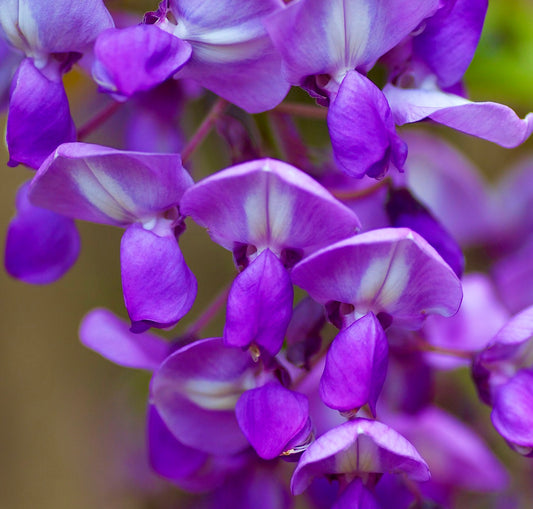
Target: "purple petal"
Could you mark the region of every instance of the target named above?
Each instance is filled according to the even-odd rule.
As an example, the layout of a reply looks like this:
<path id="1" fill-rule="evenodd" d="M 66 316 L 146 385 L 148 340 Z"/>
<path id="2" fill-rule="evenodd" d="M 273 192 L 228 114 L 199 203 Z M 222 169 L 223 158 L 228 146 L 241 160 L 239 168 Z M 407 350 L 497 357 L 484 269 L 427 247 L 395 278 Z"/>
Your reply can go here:
<path id="1" fill-rule="evenodd" d="M 454 417 L 435 407 L 428 407 L 417 414 L 410 416 L 406 415 L 393 417 L 388 423 L 410 440 L 427 462 L 434 482 L 480 492 L 489 492 L 505 490 L 508 483 L 508 476 L 503 466 L 492 452 L 489 447 L 476 432 Z"/>
<path id="2" fill-rule="evenodd" d="M 525 141 L 530 135 L 533 130 L 533 113 L 528 114 L 522 121 L 513 110 L 506 106 L 497 103 L 487 102 L 472 102 L 459 96 L 442 92 L 437 89 L 403 89 L 387 84 L 383 91 L 390 105 L 396 124 L 400 125 L 419 121 L 426 118 L 463 132 L 492 142 L 507 148 L 516 147 Z"/>
<path id="3" fill-rule="evenodd" d="M 533 304 L 533 265 L 531 262 L 533 255 L 533 238 L 529 238 L 524 245 L 517 250 L 499 260 L 495 263 L 492 271 L 494 280 L 499 293 L 507 307 L 513 313 L 518 312 Z"/>
<path id="4" fill-rule="evenodd" d="M 442 348 L 458 351 L 474 352 L 482 350 L 496 333 L 509 320 L 509 314 L 498 298 L 495 290 L 488 277 L 480 273 L 470 273 L 463 278 L 463 299 L 460 309 L 455 316 L 448 318 L 437 316 L 428 317 L 423 329 L 425 337 L 429 343 Z M 442 365 L 454 367 L 471 363 L 468 359 L 449 359 L 448 355 L 430 354 L 431 363 L 442 367 Z"/>
<path id="5" fill-rule="evenodd" d="M 338 334 L 333 341 L 328 351 L 324 370 L 320 383 L 320 395 L 325 404 L 341 411 L 350 411 L 361 407 L 368 403 L 371 411 L 375 415 L 375 406 L 386 376 L 387 366 L 388 346 L 387 339 L 382 327 L 377 319 L 372 313 L 368 313 Z"/>
<path id="6" fill-rule="evenodd" d="M 34 65 L 31 60 L 25 58 L 14 77 L 11 90 L 6 138 L 10 156 L 9 165 L 14 166 L 19 163 L 25 164 L 33 168 L 38 168 L 49 155 L 62 143 L 72 141 L 76 139 L 75 127 L 70 115 L 69 103 L 61 81 L 53 81 L 44 76 Z"/>
<path id="7" fill-rule="evenodd" d="M 308 420 L 309 406 L 307 399 L 304 395 L 285 388 L 275 381 L 260 387 L 244 392 L 239 399 L 236 406 L 236 414 L 239 425 L 244 434 L 261 458 L 266 459 L 273 459 L 286 450 L 289 443 L 305 426 Z"/>
<path id="8" fill-rule="evenodd" d="M 372 421 L 358 418 L 336 427 L 318 438 L 303 454 L 292 478 L 291 485 L 292 492 L 296 495 L 301 494 L 317 476 L 346 474 L 348 479 L 366 473 L 404 473 L 410 478 L 416 481 L 424 481 L 430 478 L 428 467 L 411 443 L 391 428 L 377 421 Z"/>
<path id="9" fill-rule="evenodd" d="M 0 66 L 0 111 L 4 111 L 8 107 L 9 93 L 12 79 L 19 65 L 22 58 L 21 54 L 9 45 L 5 39 L 5 35 L 0 24 L 0 62 L 2 63 Z"/>
<path id="10" fill-rule="evenodd" d="M 8 273 L 12 276 L 28 283 L 37 284 L 48 284 L 62 277 L 76 261 L 80 250 L 80 238 L 74 222 L 70 219 L 45 209 L 33 206 L 27 198 L 28 184 L 24 184 L 17 193 L 17 215 L 10 222 L 7 233 L 5 253 L 5 266 Z"/>
<path id="11" fill-rule="evenodd" d="M 376 500 L 371 492 L 365 487 L 360 479 L 356 478 L 344 489 L 332 507 L 332 509 L 381 509 L 381 507 Z"/>
<path id="12" fill-rule="evenodd" d="M 339 83 L 346 71 L 356 69 L 368 71 L 379 57 L 391 49 L 419 25 L 422 20 L 433 13 L 438 5 L 438 0 L 418 0 L 414 1 L 396 0 L 391 1 L 347 0 L 324 1 L 320 0 L 305 0 L 289 4 L 285 9 L 270 16 L 267 20 L 267 27 L 275 45 L 282 55 L 284 62 L 284 72 L 291 84 L 299 84 L 305 76 L 320 74 L 331 74 Z"/>
<path id="13" fill-rule="evenodd" d="M 125 100 L 137 92 L 149 90 L 167 79 L 186 63 L 191 54 L 191 48 L 189 44 L 151 25 L 139 25 L 122 29 L 109 29 L 100 34 L 95 44 L 95 61 L 93 65 L 93 77 L 103 91 L 110 93 L 119 100 Z"/>
<path id="14" fill-rule="evenodd" d="M 81 143 L 69 143 L 60 146 L 44 163 L 36 174 L 30 189 L 30 199 L 35 204 L 68 216 L 89 221 L 120 226 L 125 226 L 138 221 L 143 221 L 149 229 L 154 217 L 177 205 L 184 191 L 193 183 L 191 177 L 181 165 L 180 155 L 174 154 L 154 154 L 122 151 L 96 145 Z"/>
<path id="15" fill-rule="evenodd" d="M 418 58 L 422 58 L 425 63 L 438 78 L 440 87 L 445 88 L 454 85 L 461 80 L 472 59 L 480 37 L 489 0 L 458 0 L 449 3 L 452 7 L 443 7 L 432 17 L 428 19 L 422 33 L 413 39 L 413 49 Z"/>
<path id="16" fill-rule="evenodd" d="M 355 177 L 361 177 L 365 174 L 375 178 L 382 177 L 387 171 L 391 163 L 401 171 L 407 155 L 407 145 L 397 136 L 389 106 L 382 92 L 368 79 L 355 71 L 350 71 L 343 80 L 337 95 L 331 104 L 328 113 L 327 121 L 335 158 L 340 167 L 348 174 Z"/>
<path id="17" fill-rule="evenodd" d="M 153 405 L 149 405 L 147 429 L 149 458 L 151 467 L 160 475 L 172 481 L 179 481 L 193 474 L 203 466 L 209 456 L 205 453 L 182 444 L 173 436 L 164 423 Z"/>
<path id="18" fill-rule="evenodd" d="M 195 299 L 197 291 L 196 279 L 184 260 L 175 237 L 160 237 L 136 224 L 129 227 L 123 235 L 121 243 L 121 270 L 124 299 L 134 330 L 144 329 L 142 322 L 147 326 L 166 327 L 173 325 L 188 313 Z"/>
<path id="19" fill-rule="evenodd" d="M 381 312 L 389 314 L 394 325 L 411 329 L 420 327 L 426 315 L 433 313 L 448 316 L 453 315 L 459 307 L 462 297 L 461 284 L 452 270 L 428 243 L 416 233 L 404 228 L 385 228 L 364 233 L 337 243 L 310 256 L 294 267 L 291 274 L 294 283 L 303 288 L 317 301 L 326 304 L 332 301 L 354 305 L 353 317 L 357 318 L 371 311 L 377 315 Z"/>
<path id="20" fill-rule="evenodd" d="M 430 210 L 461 245 L 472 245 L 493 237 L 489 207 L 489 193 L 480 173 L 466 158 L 450 145 L 440 139 L 418 133 L 405 136 L 410 149 L 406 165 L 408 187 L 421 202 L 427 206 Z"/>
<path id="21" fill-rule="evenodd" d="M 274 357 L 281 349 L 286 331 L 292 315 L 293 289 L 289 274 L 282 264 L 270 250 L 266 249 L 242 272 L 238 275 L 231 287 L 228 297 L 226 320 L 224 331 L 224 341 L 226 345 L 244 348 L 254 345 L 262 347 Z"/>
<path id="22" fill-rule="evenodd" d="M 212 240 L 233 251 L 236 243 L 255 246 L 258 251 L 268 248 L 281 258 L 285 249 L 300 250 L 305 255 L 338 239 L 344 238 L 355 233 L 360 225 L 356 215 L 334 198 L 329 192 L 310 177 L 291 165 L 272 159 L 262 159 L 231 167 L 201 181 L 185 193 L 180 205 L 181 212 L 208 229 Z"/>
<path id="23" fill-rule="evenodd" d="M 500 387 L 496 393 L 493 410 L 491 416 L 492 422 L 499 433 L 512 444 L 520 447 L 530 449 L 526 452 L 530 453 L 533 446 L 533 415 L 531 411 L 533 407 L 533 371 L 529 369 L 523 369 L 518 372 L 509 382 Z"/>
<path id="24" fill-rule="evenodd" d="M 112 312 L 105 309 L 95 309 L 88 313 L 84 318 L 81 324 L 79 333 L 82 344 L 111 361 L 122 366 L 152 371 L 158 368 L 170 352 L 170 344 L 162 338 L 148 333 L 140 334 L 134 334 L 129 329 L 129 324 L 115 316 Z"/>
<path id="25" fill-rule="evenodd" d="M 37 61 L 45 53 L 83 52 L 96 38 L 99 32 L 113 26 L 113 21 L 102 0 L 86 0 L 74 3 L 70 0 L 56 0 L 52 2 L 43 2 L 36 0 L 8 0 L 3 2 L 0 23 L 3 27 L 9 40 L 16 46 L 26 52 L 28 56 L 35 56 Z"/>
<path id="26" fill-rule="evenodd" d="M 255 366 L 249 354 L 238 349 L 224 347 L 221 337 L 199 341 L 180 349 L 165 360 L 154 376 L 151 387 L 151 400 L 173 435 L 182 443 L 208 453 L 217 454 L 233 454 L 243 450 L 249 445 L 238 424 L 234 410 L 237 400 L 244 391 L 256 386 L 252 371 Z"/>
<path id="27" fill-rule="evenodd" d="M 455 240 L 450 234 L 414 196 L 405 188 L 396 188 L 389 191 L 387 196 L 386 209 L 392 226 L 409 228 L 421 235 L 441 256 L 445 262 L 449 265 L 458 277 L 461 278 L 464 270 L 465 262 L 464 256 L 460 247 Z"/>
<path id="28" fill-rule="evenodd" d="M 177 23 L 170 22 L 168 17 L 158 23 L 161 28 L 190 43 L 192 47 L 192 58 L 177 76 L 181 78 L 191 78 L 205 87 L 251 113 L 256 113 L 270 109 L 280 103 L 288 92 L 289 84 L 280 76 L 281 60 L 274 48 L 262 23 L 264 16 L 283 6 L 281 0 L 252 0 L 242 3 L 220 0 L 208 2 L 173 0 L 170 4 L 170 10 Z"/>

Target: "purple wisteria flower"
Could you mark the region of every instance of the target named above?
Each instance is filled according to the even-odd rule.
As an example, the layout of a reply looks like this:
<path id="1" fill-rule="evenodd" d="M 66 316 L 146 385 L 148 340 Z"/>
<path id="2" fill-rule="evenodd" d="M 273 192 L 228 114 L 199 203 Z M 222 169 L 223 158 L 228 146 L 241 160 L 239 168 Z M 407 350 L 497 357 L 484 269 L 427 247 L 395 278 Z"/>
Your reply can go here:
<path id="1" fill-rule="evenodd" d="M 129 152 L 83 143 L 63 144 L 44 162 L 30 185 L 29 198 L 32 203 L 69 217 L 126 228 L 121 243 L 121 270 L 124 299 L 134 330 L 142 330 L 151 326 L 166 327 L 174 324 L 188 312 L 196 296 L 196 280 L 186 264 L 176 239 L 185 228 L 178 207 L 184 191 L 193 184 L 191 177 L 182 166 L 179 155 Z"/>
<path id="2" fill-rule="evenodd" d="M 267 18 L 267 28 L 283 59 L 283 72 L 291 84 L 303 87 L 323 105 L 328 105 L 328 125 L 335 159 L 343 170 L 353 176 L 383 177 L 391 164 L 402 171 L 408 148 L 395 132 L 395 126 L 428 118 L 464 132 L 510 147 L 520 144 L 530 135 L 533 128 L 533 115 L 521 121 L 510 108 L 494 103 L 473 103 L 462 97 L 439 90 L 433 68 L 445 86 L 454 85 L 460 80 L 471 59 L 479 37 L 486 8 L 486 1 L 465 2 L 422 0 L 416 2 L 401 0 L 378 1 L 358 0 L 298 0 Z M 378 59 L 398 47 L 397 55 L 383 59 L 392 68 L 390 77 L 395 83 L 388 83 L 382 91 L 366 76 Z M 405 70 L 412 61 L 424 63 L 424 72 L 413 73 Z M 402 88 L 406 83 L 410 86 L 414 79 L 415 85 L 409 89 Z M 451 53 L 446 49 L 451 45 L 455 47 Z"/>
<path id="3" fill-rule="evenodd" d="M 533 364 L 531 354 L 533 330 L 533 307 L 529 307 L 511 318 L 496 334 L 484 350 L 477 356 L 473 365 L 473 374 L 481 400 L 493 407 L 491 418 L 496 429 L 509 443 L 514 449 L 523 454 L 530 455 L 533 448 L 533 442 L 531 408 L 533 397 L 531 381 L 533 380 Z"/>
<path id="4" fill-rule="evenodd" d="M 10 165 L 24 164 L 37 169 L 44 160 L 59 144 L 76 140 L 76 132 L 70 113 L 68 101 L 62 82 L 62 77 L 91 45 L 102 30 L 113 26 L 112 18 L 101 0 L 90 0 L 78 3 L 62 0 L 51 3 L 37 0 L 3 0 L 0 11 L 0 22 L 8 41 L 26 55 L 14 77 L 11 89 L 6 137 L 10 156 Z"/>
<path id="5" fill-rule="evenodd" d="M 264 159 L 249 162 L 226 169 L 196 184 L 184 194 L 180 207 L 181 212 L 207 228 L 212 239 L 233 252 L 236 265 L 244 269 L 235 280 L 229 294 L 224 339 L 229 346 L 254 347 L 274 355 L 280 350 L 292 312 L 293 290 L 287 269 L 310 253 L 337 240 L 353 235 L 359 229 L 359 219 L 353 213 L 310 177 L 291 165 L 272 159 Z"/>
<path id="6" fill-rule="evenodd" d="M 317 439 L 302 456 L 292 478 L 291 489 L 294 494 L 301 494 L 311 483 L 314 478 L 322 476 L 338 480 L 342 489 L 351 491 L 355 500 L 361 496 L 360 489 L 349 488 L 351 484 L 363 481 L 365 490 L 371 490 L 383 473 L 403 474 L 416 481 L 427 481 L 430 477 L 428 466 L 411 443 L 391 428 L 380 422 L 360 418 L 356 418 L 332 429 Z M 345 502 L 337 507 L 368 507 L 364 505 L 355 505 L 353 500 L 351 505 Z"/>
<path id="7" fill-rule="evenodd" d="M 374 414 L 376 402 L 384 382 L 387 366 L 388 345 L 384 330 L 391 326 L 410 330 L 420 328 L 428 314 L 453 315 L 459 307 L 462 297 L 461 284 L 453 271 L 427 242 L 413 231 L 403 228 L 388 228 L 375 230 L 338 242 L 315 253 L 296 265 L 291 274 L 294 283 L 306 290 L 312 298 L 325 305 L 330 321 L 341 330 L 329 348 L 321 381 L 321 395 L 325 404 L 343 411 L 355 410 L 367 403 Z"/>
<path id="8" fill-rule="evenodd" d="M 162 0 L 157 11 L 146 14 L 142 25 L 121 30 L 112 30 L 102 33 L 95 47 L 96 59 L 92 74 L 103 89 L 122 99 L 128 98 L 136 92 L 149 89 L 174 74 L 176 78 L 191 78 L 199 84 L 251 113 L 268 110 L 280 103 L 288 92 L 289 85 L 280 74 L 281 60 L 261 22 L 267 15 L 283 7 L 281 0 L 254 0 L 243 3 L 228 1 L 202 1 Z M 130 51 L 133 46 L 138 51 Z"/>

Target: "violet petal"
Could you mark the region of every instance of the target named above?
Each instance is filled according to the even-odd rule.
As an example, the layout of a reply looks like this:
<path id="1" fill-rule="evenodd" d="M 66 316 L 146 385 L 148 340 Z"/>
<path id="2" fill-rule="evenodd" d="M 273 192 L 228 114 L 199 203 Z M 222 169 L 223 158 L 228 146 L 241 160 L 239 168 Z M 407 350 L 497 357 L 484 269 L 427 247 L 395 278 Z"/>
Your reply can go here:
<path id="1" fill-rule="evenodd" d="M 368 313 L 345 329 L 336 336 L 329 348 L 326 359 L 326 363 L 320 383 L 320 395 L 325 404 L 341 411 L 350 411 L 358 408 L 368 403 L 372 413 L 375 415 L 375 405 L 386 377 L 388 348 L 387 339 L 381 325 L 373 313 Z"/>
<path id="2" fill-rule="evenodd" d="M 507 148 L 516 147 L 525 141 L 530 135 L 533 130 L 533 113 L 528 114 L 524 119 L 520 119 L 513 110 L 506 106 L 491 102 L 473 102 L 456 95 L 445 93 L 437 89 L 401 89 L 387 83 L 383 91 L 390 105 L 396 124 L 400 125 L 419 121 L 426 118 L 463 132 L 492 142 Z"/>
<path id="3" fill-rule="evenodd" d="M 401 171 L 407 155 L 407 146 L 396 134 L 394 124 L 389 106 L 382 92 L 368 79 L 355 71 L 350 71 L 343 80 L 338 93 L 331 104 L 328 113 L 327 121 L 335 158 L 340 167 L 348 174 L 355 177 L 361 177 L 366 174 L 375 178 L 380 178 L 385 174 L 391 163 Z"/>
<path id="4" fill-rule="evenodd" d="M 62 277 L 76 261 L 80 250 L 80 238 L 75 224 L 72 219 L 59 215 L 51 211 L 32 205 L 27 198 L 28 182 L 19 189 L 17 196 L 17 214 L 10 222 L 7 233 L 5 252 L 5 266 L 8 273 L 12 276 L 28 283 L 37 284 L 48 284 Z"/>
<path id="5" fill-rule="evenodd" d="M 197 285 L 195 277 L 186 264 L 175 237 L 160 237 L 135 223 L 127 229 L 122 238 L 121 245 L 121 270 L 124 299 L 133 327 L 138 322 L 148 322 L 151 326 L 166 327 L 173 325 L 188 313 L 196 297 Z"/>
<path id="6" fill-rule="evenodd" d="M 178 154 L 156 154 L 122 151 L 102 146 L 83 143 L 70 143 L 59 146 L 48 158 L 40 168 L 31 184 L 30 193 L 30 200 L 35 204 L 68 216 L 89 221 L 120 226 L 126 226 L 137 221 L 143 221 L 147 227 L 157 214 L 163 214 L 165 210 L 177 205 L 183 193 L 193 182 L 191 177 L 181 165 L 181 160 Z"/>
<path id="7" fill-rule="evenodd" d="M 410 478 L 416 481 L 423 481 L 428 480 L 430 476 L 428 467 L 411 443 L 391 428 L 380 422 L 357 418 L 334 428 L 318 438 L 303 454 L 293 475 L 291 483 L 291 490 L 296 495 L 301 494 L 309 485 L 315 477 L 324 475 L 333 476 L 340 476 L 345 475 L 349 478 L 366 473 L 404 473 Z"/>
<path id="8" fill-rule="evenodd" d="M 249 445 L 238 424 L 234 410 L 236 402 L 243 392 L 256 386 L 253 371 L 255 366 L 249 354 L 238 349 L 225 347 L 221 338 L 213 338 L 198 341 L 182 348 L 167 358 L 155 373 L 151 386 L 151 401 L 156 407 L 172 434 L 182 443 L 208 453 L 217 454 L 232 454 L 245 450 Z"/>
<path id="9" fill-rule="evenodd" d="M 110 93 L 119 100 L 126 100 L 137 92 L 148 90 L 163 82 L 183 66 L 191 56 L 191 48 L 188 43 L 161 30 L 152 25 L 138 25 L 122 29 L 110 29 L 101 33 L 95 43 L 95 61 L 93 65 L 93 77 L 103 91 Z"/>
<path id="10" fill-rule="evenodd" d="M 122 366 L 153 371 L 160 365 L 170 352 L 170 344 L 162 338 L 148 333 L 140 334 L 134 334 L 129 329 L 129 324 L 115 316 L 112 312 L 105 309 L 94 309 L 83 318 L 79 333 L 82 344 L 111 361 Z"/>
<path id="11" fill-rule="evenodd" d="M 389 313 L 395 326 L 413 329 L 421 327 L 426 315 L 433 313 L 445 316 L 453 315 L 459 307 L 462 296 L 461 283 L 452 270 L 422 237 L 408 229 L 400 228 L 386 228 L 371 231 L 336 243 L 308 257 L 294 267 L 291 274 L 294 283 L 306 290 L 316 300 L 324 304 L 334 301 L 353 305 L 355 319 L 371 311 L 376 315 L 381 312 Z"/>
<path id="12" fill-rule="evenodd" d="M 226 345 L 245 348 L 253 344 L 262 347 L 273 356 L 277 354 L 281 348 L 286 331 L 292 315 L 293 291 L 292 284 L 288 273 L 279 260 L 270 250 L 266 249 L 242 272 L 237 277 L 232 284 L 228 297 L 224 341 Z"/>
<path id="13" fill-rule="evenodd" d="M 236 405 L 236 415 L 241 429 L 260 457 L 264 459 L 272 459 L 280 455 L 287 447 L 289 443 L 304 427 L 308 419 L 309 406 L 307 398 L 298 392 L 292 391 L 274 381 L 263 386 L 243 392 Z"/>
<path id="14" fill-rule="evenodd" d="M 61 81 L 53 81 L 44 76 L 34 65 L 30 59 L 24 59 L 13 79 L 10 98 L 6 137 L 10 158 L 9 165 L 13 166 L 19 163 L 25 164 L 35 169 L 39 168 L 43 161 L 62 143 L 76 140 L 75 127 L 70 115 L 69 103 Z"/>
<path id="15" fill-rule="evenodd" d="M 533 447 L 533 418 L 531 410 L 533 406 L 533 370 L 529 369 L 524 369 L 519 371 L 510 381 L 498 388 L 494 400 L 494 405 L 491 418 L 495 428 L 509 442 L 522 448 L 528 448 L 530 452 Z"/>

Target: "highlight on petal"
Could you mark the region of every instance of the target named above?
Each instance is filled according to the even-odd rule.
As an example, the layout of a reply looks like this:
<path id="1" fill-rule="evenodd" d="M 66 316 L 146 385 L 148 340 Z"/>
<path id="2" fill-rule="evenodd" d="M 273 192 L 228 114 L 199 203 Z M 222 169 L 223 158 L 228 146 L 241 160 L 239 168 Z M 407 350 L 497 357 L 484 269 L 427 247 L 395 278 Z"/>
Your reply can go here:
<path id="1" fill-rule="evenodd" d="M 197 294 L 197 281 L 185 262 L 175 236 L 161 237 L 135 224 L 127 229 L 122 238 L 120 251 L 122 283 L 125 304 L 132 322 L 132 330 L 141 331 L 151 326 L 160 327 L 168 327 L 178 322 L 191 308 Z"/>
<path id="2" fill-rule="evenodd" d="M 356 177 L 361 177 L 366 174 L 375 178 L 380 178 L 386 173 L 392 163 L 398 170 L 402 170 L 407 154 L 407 147 L 396 133 L 391 111 L 383 93 L 368 79 L 355 71 L 350 71 L 343 80 L 337 95 L 330 104 L 327 120 L 334 156 L 341 169 L 350 175 Z"/>
<path id="3" fill-rule="evenodd" d="M 472 102 L 460 96 L 443 92 L 435 88 L 423 89 L 402 89 L 387 83 L 383 90 L 392 110 L 395 123 L 401 125 L 419 121 L 426 118 L 430 118 L 436 122 L 471 135 L 487 140 L 507 148 L 512 148 L 521 144 L 529 137 L 533 130 L 533 113 L 529 113 L 524 119 L 520 119 L 513 110 L 504 105 L 491 102 Z"/>
<path id="4" fill-rule="evenodd" d="M 349 411 L 357 409 L 368 403 L 371 411 L 375 415 L 376 403 L 385 379 L 387 368 L 388 346 L 386 335 L 377 318 L 370 312 L 339 333 L 334 339 L 328 350 L 325 367 L 320 382 L 320 395 L 325 404 L 340 411 Z"/>
<path id="5" fill-rule="evenodd" d="M 297 392 L 289 390 L 277 382 L 270 382 L 265 385 L 247 391 L 242 394 L 236 404 L 236 416 L 242 431 L 259 456 L 264 459 L 272 459 L 283 453 L 292 439 L 296 437 L 304 428 L 308 420 L 309 406 L 307 397 Z"/>
<path id="6" fill-rule="evenodd" d="M 381 422 L 358 418 L 347 422 L 330 430 L 316 440 L 303 454 L 293 475 L 290 488 L 295 495 L 301 494 L 311 483 L 314 478 L 320 476 L 344 476 L 348 480 L 366 473 L 404 473 L 411 479 L 417 481 L 424 481 L 430 478 L 428 466 L 410 442 L 391 428 Z"/>
<path id="7" fill-rule="evenodd" d="M 244 348 L 255 345 L 264 349 L 273 356 L 277 355 L 282 346 L 286 331 L 292 315 L 293 291 L 292 284 L 288 273 L 279 260 L 270 250 L 266 249 L 242 272 L 237 276 L 232 285 L 228 296 L 224 339 L 225 345 Z"/>
<path id="8" fill-rule="evenodd" d="M 43 162 L 60 144 L 76 140 L 75 127 L 70 114 L 68 99 L 61 81 L 52 81 L 41 73 L 34 65 L 30 59 L 25 59 L 21 64 L 13 79 L 10 98 L 6 136 L 6 140 L 10 156 L 9 166 L 14 166 L 21 163 L 37 169 Z"/>
<path id="9" fill-rule="evenodd" d="M 138 25 L 121 29 L 110 29 L 101 33 L 96 41 L 94 50 L 95 56 L 92 73 L 95 80 L 103 91 L 111 93 L 117 100 L 126 100 L 138 92 L 149 90 L 167 79 L 183 66 L 191 56 L 191 48 L 189 44 L 151 25 Z"/>
<path id="10" fill-rule="evenodd" d="M 129 329 L 129 324 L 115 316 L 111 311 L 104 309 L 94 309 L 83 318 L 79 332 L 82 344 L 118 365 L 152 371 L 158 368 L 170 352 L 170 344 L 162 338 L 148 333 L 140 334 L 132 333 Z"/>
<path id="11" fill-rule="evenodd" d="M 419 328 L 428 314 L 452 315 L 458 310 L 462 296 L 460 281 L 451 269 L 425 240 L 413 231 L 403 228 L 385 228 L 371 231 L 336 243 L 315 253 L 295 266 L 291 273 L 292 281 L 305 290 L 317 301 L 326 304 L 331 302 L 344 303 L 353 306 L 352 321 L 371 311 L 376 315 L 383 312 L 390 316 L 393 325 L 410 329 Z"/>
<path id="12" fill-rule="evenodd" d="M 5 250 L 5 268 L 10 275 L 27 283 L 36 284 L 46 284 L 54 282 L 61 277 L 70 269 L 77 259 L 80 251 L 80 239 L 78 231 L 73 220 L 42 208 L 33 206 L 29 201 L 27 195 L 29 183 L 25 183 L 18 191 L 16 201 L 17 213 L 8 226 Z"/>
<path id="13" fill-rule="evenodd" d="M 82 143 L 67 143 L 57 148 L 42 165 L 31 184 L 29 194 L 31 202 L 69 217 L 118 226 L 125 226 L 138 221 L 149 223 L 153 218 L 178 204 L 185 190 L 193 184 L 192 178 L 182 166 L 180 156 L 176 154 L 155 154 L 123 151 L 97 145 Z"/>
<path id="14" fill-rule="evenodd" d="M 283 250 L 300 251 L 303 256 L 335 241 L 354 234 L 360 228 L 357 216 L 308 175 L 287 163 L 271 159 L 261 159 L 230 167 L 199 182 L 185 193 L 180 204 L 180 211 L 208 230 L 212 239 L 227 249 L 233 250 L 236 243 L 254 246 L 259 252 L 268 247 L 275 255 L 283 258 Z"/>
<path id="15" fill-rule="evenodd" d="M 151 401 L 157 409 L 161 417 L 173 435 L 182 443 L 205 452 L 218 455 L 235 454 L 249 447 L 249 443 L 239 427 L 235 414 L 235 406 L 241 394 L 255 386 L 254 370 L 257 369 L 249 354 L 238 349 L 225 347 L 221 338 L 210 338 L 187 345 L 169 356 L 155 373 L 151 385 Z"/>

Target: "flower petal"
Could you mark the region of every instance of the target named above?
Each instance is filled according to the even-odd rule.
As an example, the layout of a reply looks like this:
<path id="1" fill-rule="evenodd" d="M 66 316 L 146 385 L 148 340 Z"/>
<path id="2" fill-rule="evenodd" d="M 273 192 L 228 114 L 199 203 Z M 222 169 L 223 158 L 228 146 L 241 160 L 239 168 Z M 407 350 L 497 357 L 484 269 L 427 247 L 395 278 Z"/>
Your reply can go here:
<path id="1" fill-rule="evenodd" d="M 357 418 L 334 428 L 318 438 L 303 454 L 293 475 L 291 483 L 291 490 L 296 495 L 301 494 L 309 485 L 315 477 L 325 475 L 341 475 L 346 474 L 349 479 L 364 473 L 404 473 L 410 478 L 416 481 L 423 481 L 428 480 L 430 476 L 428 467 L 411 443 L 391 428 L 380 422 Z"/>
<path id="2" fill-rule="evenodd" d="M 228 297 L 224 341 L 226 345 L 230 346 L 246 348 L 253 344 L 263 348 L 273 356 L 277 354 L 282 346 L 286 331 L 292 315 L 293 291 L 292 284 L 288 273 L 279 260 L 270 250 L 266 249 L 242 272 L 238 275 L 231 287 Z"/>
<path id="3" fill-rule="evenodd" d="M 94 309 L 86 315 L 82 321 L 79 333 L 82 344 L 111 361 L 122 366 L 152 371 L 158 368 L 170 352 L 170 344 L 162 338 L 148 333 L 140 334 L 134 334 L 129 329 L 129 324 L 115 316 L 112 312 L 105 309 Z"/>
<path id="4" fill-rule="evenodd" d="M 388 343 L 382 327 L 373 313 L 368 313 L 338 334 L 331 344 L 327 354 L 325 367 L 320 383 L 320 395 L 325 404 L 340 411 L 350 411 L 361 407 L 368 403 L 371 411 L 375 415 L 376 403 L 384 383 L 387 369 Z"/>
<path id="5" fill-rule="evenodd" d="M 382 312 L 389 314 L 394 325 L 411 329 L 420 328 L 427 314 L 435 313 L 445 316 L 453 315 L 459 307 L 462 296 L 460 281 L 452 270 L 422 237 L 408 229 L 400 228 L 386 228 L 370 231 L 332 245 L 308 257 L 293 268 L 291 275 L 293 282 L 304 289 L 316 300 L 324 304 L 334 301 L 353 305 L 355 319 L 371 311 L 376 315 Z"/>
<path id="6" fill-rule="evenodd" d="M 368 79 L 355 71 L 350 71 L 343 80 L 338 93 L 331 103 L 328 113 L 327 121 L 335 158 L 340 167 L 348 174 L 355 177 L 361 177 L 366 174 L 375 178 L 382 177 L 387 171 L 391 163 L 401 171 L 407 155 L 407 147 L 396 133 L 389 106 L 382 92 Z"/>
<path id="7" fill-rule="evenodd" d="M 76 140 L 76 133 L 74 124 L 71 118 L 68 100 L 62 82 L 50 80 L 39 71 L 29 59 L 24 59 L 13 79 L 9 107 L 6 138 L 10 156 L 9 166 L 14 166 L 19 163 L 25 164 L 35 169 L 39 167 L 48 156 L 62 143 Z"/>
<path id="8" fill-rule="evenodd" d="M 516 147 L 525 141 L 530 135 L 533 130 L 533 113 L 528 114 L 524 119 L 520 119 L 513 110 L 506 106 L 491 102 L 472 102 L 460 96 L 443 92 L 437 89 L 401 89 L 387 83 L 383 91 L 390 105 L 396 124 L 400 125 L 419 121 L 425 118 L 430 118 L 436 122 L 471 135 L 493 142 L 507 148 Z"/>
<path id="9" fill-rule="evenodd" d="M 132 330 L 141 331 L 151 326 L 166 328 L 173 325 L 188 313 L 195 299 L 197 291 L 196 279 L 184 260 L 175 237 L 160 237 L 136 224 L 129 227 L 123 235 L 121 243 L 121 270 L 124 299 L 128 313 L 132 321 Z"/>
<path id="10" fill-rule="evenodd" d="M 157 214 L 177 205 L 185 189 L 192 185 L 192 178 L 181 165 L 180 157 L 176 154 L 156 154 L 122 151 L 96 145 L 81 143 L 69 143 L 60 146 L 44 163 L 36 174 L 30 189 L 30 200 L 35 204 L 67 216 L 94 222 L 121 226 L 125 226 L 138 221 L 149 222 Z"/>
<path id="11" fill-rule="evenodd" d="M 80 238 L 75 224 L 73 220 L 48 210 L 33 206 L 27 198 L 28 182 L 19 189 L 17 196 L 17 215 L 10 222 L 7 233 L 5 252 L 5 266 L 8 273 L 12 276 L 28 283 L 37 284 L 48 284 L 62 277 L 76 261 L 80 250 Z"/>
<path id="12" fill-rule="evenodd" d="M 287 447 L 289 443 L 305 426 L 308 420 L 309 406 L 307 399 L 304 395 L 285 388 L 277 382 L 272 382 L 263 386 L 243 392 L 236 405 L 236 414 L 239 425 L 244 434 L 261 458 L 266 459 L 272 459 L 280 455 Z"/>
<path id="13" fill-rule="evenodd" d="M 241 451 L 250 446 L 238 424 L 234 410 L 236 402 L 243 392 L 256 386 L 253 371 L 255 366 L 249 354 L 238 349 L 225 347 L 221 338 L 213 338 L 195 342 L 177 351 L 166 359 L 154 375 L 151 386 L 151 402 L 155 405 L 163 420 L 173 435 L 182 443 L 205 452 L 219 455 L 233 454 Z"/>
<path id="14" fill-rule="evenodd" d="M 95 60 L 93 64 L 93 77 L 103 91 L 111 93 L 117 100 L 126 100 L 137 92 L 149 90 L 167 79 L 186 63 L 191 54 L 191 48 L 189 44 L 151 25 L 138 25 L 122 29 L 109 29 L 100 34 L 95 44 Z"/>
<path id="15" fill-rule="evenodd" d="M 263 159 L 245 163 L 228 168 L 198 183 L 185 193 L 180 205 L 180 211 L 208 229 L 212 239 L 227 249 L 233 250 L 236 243 L 255 246 L 258 251 L 268 247 L 274 254 L 281 256 L 284 249 L 301 250 L 304 255 L 330 243 L 355 233 L 360 225 L 356 215 L 337 200 L 324 188 L 306 174 L 289 164 L 271 159 Z"/>

